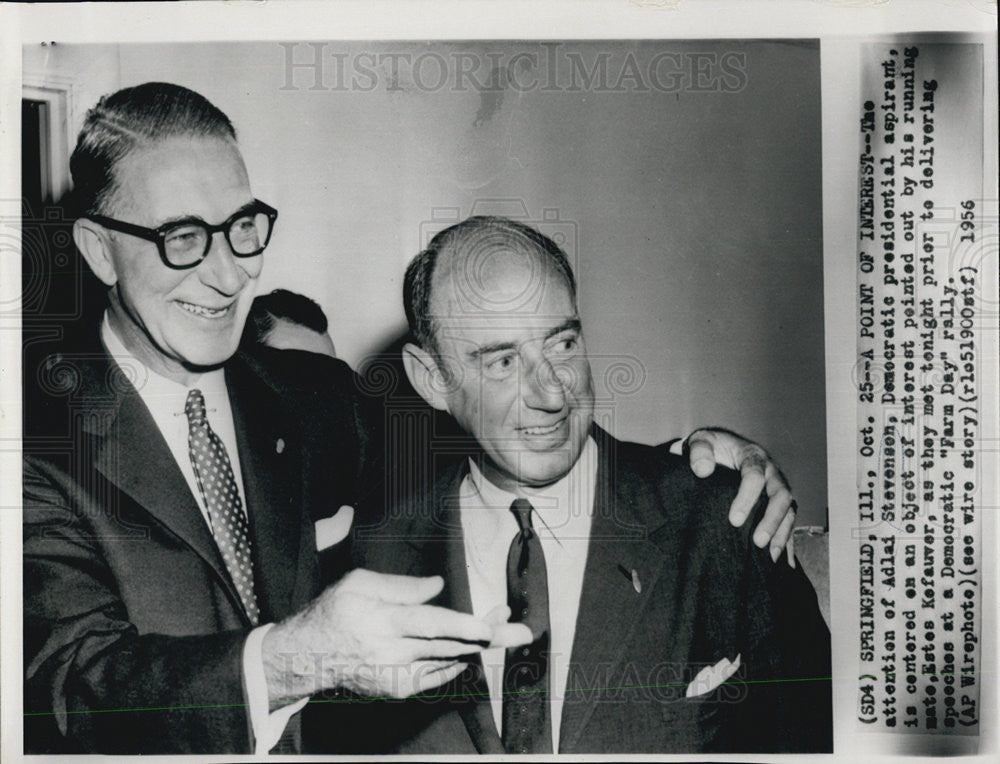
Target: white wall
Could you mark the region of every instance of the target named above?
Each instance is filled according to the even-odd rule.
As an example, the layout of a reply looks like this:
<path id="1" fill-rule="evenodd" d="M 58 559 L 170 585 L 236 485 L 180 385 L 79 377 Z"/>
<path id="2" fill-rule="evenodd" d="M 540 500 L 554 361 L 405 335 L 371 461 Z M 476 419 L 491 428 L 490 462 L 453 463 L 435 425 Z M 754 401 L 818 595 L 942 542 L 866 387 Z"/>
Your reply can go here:
<path id="1" fill-rule="evenodd" d="M 572 74 L 565 53 L 579 54 L 588 67 L 606 52 L 612 82 L 630 52 L 643 67 L 658 53 L 745 56 L 744 79 L 736 92 L 657 91 L 601 92 L 592 87 L 554 92 L 479 91 L 454 87 L 456 75 L 438 91 L 421 88 L 405 65 L 396 81 L 382 68 L 371 91 L 314 89 L 314 72 L 298 70 L 288 90 L 287 51 L 275 43 L 201 45 L 81 46 L 26 49 L 24 71 L 60 73 L 79 83 L 77 103 L 92 103 L 97 93 L 149 80 L 175 81 L 203 93 L 234 119 L 257 195 L 281 211 L 268 254 L 261 290 L 282 286 L 311 295 L 326 309 L 340 355 L 355 365 L 405 330 L 400 295 L 404 266 L 448 214 L 526 210 L 550 234 L 564 234 L 579 277 L 581 310 L 599 387 L 619 369 L 609 424 L 617 436 L 650 442 L 685 433 L 698 424 L 724 424 L 765 444 L 784 466 L 797 491 L 803 523 L 821 523 L 826 502 L 818 45 L 807 43 L 722 43 L 566 43 L 560 50 L 564 86 Z M 517 52 L 537 53 L 543 63 L 546 50 L 531 43 L 479 43 L 450 45 L 330 43 L 323 49 L 326 86 L 336 86 L 335 63 L 367 54 L 436 54 L 453 63 L 457 54 L 484 65 L 494 53 L 508 63 Z M 297 61 L 311 59 L 314 50 L 302 44 L 294 50 Z M 428 65 L 423 82 L 435 85 L 436 71 Z"/>

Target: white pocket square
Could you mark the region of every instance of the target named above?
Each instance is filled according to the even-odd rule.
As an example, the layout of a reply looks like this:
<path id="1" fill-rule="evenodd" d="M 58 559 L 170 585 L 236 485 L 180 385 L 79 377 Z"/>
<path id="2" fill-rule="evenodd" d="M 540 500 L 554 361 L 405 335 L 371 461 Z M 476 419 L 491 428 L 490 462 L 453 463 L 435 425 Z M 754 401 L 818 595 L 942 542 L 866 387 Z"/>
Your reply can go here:
<path id="1" fill-rule="evenodd" d="M 332 516 L 320 520 L 315 523 L 316 551 L 322 551 L 346 538 L 350 530 L 354 515 L 354 509 L 348 505 L 344 505 Z"/>
<path id="2" fill-rule="evenodd" d="M 696 697 L 710 692 L 722 684 L 738 670 L 741 664 L 741 656 L 739 653 L 732 662 L 724 658 L 714 665 L 706 667 L 699 672 L 695 678 L 687 687 L 685 697 Z"/>

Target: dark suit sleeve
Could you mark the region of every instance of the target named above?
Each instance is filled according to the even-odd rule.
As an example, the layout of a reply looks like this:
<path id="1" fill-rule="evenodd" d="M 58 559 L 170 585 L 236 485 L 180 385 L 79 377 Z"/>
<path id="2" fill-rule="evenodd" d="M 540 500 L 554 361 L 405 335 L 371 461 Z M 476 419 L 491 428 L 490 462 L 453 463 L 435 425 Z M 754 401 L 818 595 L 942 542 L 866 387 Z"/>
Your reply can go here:
<path id="1" fill-rule="evenodd" d="M 750 541 L 751 530 L 743 531 L 745 593 L 739 629 L 743 665 L 747 667 L 743 695 L 737 717 L 742 728 L 739 737 L 747 743 L 739 751 L 782 752 L 828 752 L 832 750 L 830 634 L 819 608 L 815 592 L 800 564 L 793 570 L 781 559 L 773 563 L 767 549 L 759 549 Z M 745 528 L 753 529 L 763 515 L 765 502 L 762 498 Z"/>
<path id="2" fill-rule="evenodd" d="M 24 573 L 25 751 L 34 752 L 166 753 L 171 752 L 250 752 L 250 736 L 242 682 L 242 648 L 248 631 L 238 630 L 195 636 L 140 635 L 128 619 L 113 576 L 101 552 L 91 524 L 72 507 L 61 489 L 28 457 L 24 468 Z"/>

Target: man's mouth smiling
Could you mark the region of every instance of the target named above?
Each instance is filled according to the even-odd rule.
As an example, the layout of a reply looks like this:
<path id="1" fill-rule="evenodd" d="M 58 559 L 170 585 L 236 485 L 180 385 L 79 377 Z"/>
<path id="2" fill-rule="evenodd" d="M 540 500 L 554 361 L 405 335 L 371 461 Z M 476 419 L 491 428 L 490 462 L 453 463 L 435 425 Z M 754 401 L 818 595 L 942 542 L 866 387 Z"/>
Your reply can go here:
<path id="1" fill-rule="evenodd" d="M 550 435 L 554 433 L 565 423 L 567 418 L 564 417 L 552 424 L 541 426 L 521 427 L 520 432 L 524 435 L 531 437 L 542 437 Z"/>
<path id="2" fill-rule="evenodd" d="M 232 304 L 226 306 L 221 308 L 211 308 L 204 306 L 175 299 L 175 303 L 183 310 L 193 315 L 205 318 L 216 319 L 226 316 L 230 311 Z"/>

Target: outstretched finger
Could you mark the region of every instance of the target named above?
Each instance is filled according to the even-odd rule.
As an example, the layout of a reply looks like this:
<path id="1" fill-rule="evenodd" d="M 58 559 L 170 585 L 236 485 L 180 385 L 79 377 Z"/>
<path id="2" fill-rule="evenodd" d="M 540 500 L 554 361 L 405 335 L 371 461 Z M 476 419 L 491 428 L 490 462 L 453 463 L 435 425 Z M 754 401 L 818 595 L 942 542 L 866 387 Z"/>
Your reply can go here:
<path id="1" fill-rule="evenodd" d="M 477 643 L 470 643 L 458 640 L 406 638 L 397 643 L 402 651 L 400 657 L 402 663 L 411 663 L 429 660 L 449 660 L 453 661 L 461 657 L 480 652 L 488 646 Z"/>
<path id="2" fill-rule="evenodd" d="M 497 605 L 483 617 L 484 621 L 494 627 L 504 624 L 510 619 L 511 611 L 509 607 L 505 605 Z"/>
<path id="3" fill-rule="evenodd" d="M 489 647 L 499 647 L 510 648 L 530 644 L 534 638 L 530 629 L 525 623 L 504 623 L 494 627 L 493 635 Z"/>
<path id="4" fill-rule="evenodd" d="M 440 593 L 444 584 L 442 576 L 420 577 L 380 573 L 365 569 L 358 569 L 347 574 L 338 586 L 344 591 L 350 591 L 397 604 L 412 605 L 423 603 Z"/>
<path id="5" fill-rule="evenodd" d="M 442 607 L 427 605 L 410 605 L 396 607 L 392 615 L 393 622 L 400 636 L 430 639 L 443 638 L 485 644 L 490 642 L 493 632 L 493 625 L 470 614 L 462 613 Z"/>

